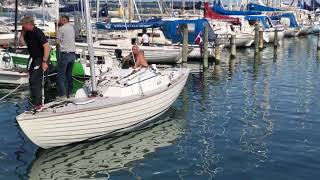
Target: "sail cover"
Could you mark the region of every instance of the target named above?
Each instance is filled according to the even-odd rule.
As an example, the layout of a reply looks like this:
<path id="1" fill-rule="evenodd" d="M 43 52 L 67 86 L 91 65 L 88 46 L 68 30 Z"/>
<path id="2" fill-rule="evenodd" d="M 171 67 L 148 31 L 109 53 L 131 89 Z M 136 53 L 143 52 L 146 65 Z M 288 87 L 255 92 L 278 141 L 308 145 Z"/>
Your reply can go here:
<path id="1" fill-rule="evenodd" d="M 206 18 L 220 20 L 225 22 L 229 22 L 233 24 L 240 24 L 240 22 L 239 18 L 235 18 L 223 15 L 218 14 L 212 11 L 213 10 L 209 7 L 209 3 L 205 2 L 207 3 L 204 3 L 204 17 Z"/>
<path id="2" fill-rule="evenodd" d="M 218 13 L 216 14 L 227 15 L 243 16 L 250 15 L 261 15 L 262 13 L 258 11 L 236 11 L 226 10 L 222 7 L 220 3 L 214 3 L 213 8 L 212 8 L 214 12 Z"/>
<path id="3" fill-rule="evenodd" d="M 249 10 L 256 11 L 282 11 L 281 9 L 270 7 L 262 5 L 254 4 L 255 3 L 250 3 L 247 5 L 247 9 Z"/>

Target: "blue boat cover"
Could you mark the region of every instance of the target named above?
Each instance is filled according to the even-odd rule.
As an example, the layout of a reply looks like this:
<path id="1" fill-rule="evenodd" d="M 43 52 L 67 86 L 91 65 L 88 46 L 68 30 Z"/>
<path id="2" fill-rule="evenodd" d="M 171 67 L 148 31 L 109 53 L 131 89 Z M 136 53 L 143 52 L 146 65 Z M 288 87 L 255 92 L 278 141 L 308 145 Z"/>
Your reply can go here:
<path id="1" fill-rule="evenodd" d="M 195 40 L 198 35 L 200 32 L 204 33 L 204 25 L 208 23 L 207 19 L 201 18 L 203 19 L 185 20 L 182 19 L 174 20 L 150 19 L 134 23 L 112 23 L 98 22 L 96 23 L 96 27 L 97 29 L 108 30 L 127 30 L 125 29 L 131 30 L 138 29 L 155 28 L 160 27 L 160 28 L 163 32 L 166 38 L 171 40 L 173 44 L 174 43 L 181 43 L 182 41 L 182 35 L 180 27 L 182 25 L 187 25 L 188 27 L 188 40 L 189 44 L 195 44 Z M 209 41 L 211 42 L 215 40 L 216 36 L 212 28 L 209 28 Z"/>
<path id="2" fill-rule="evenodd" d="M 264 15 L 252 15 L 248 16 L 245 16 L 245 20 L 252 21 L 257 21 L 261 22 L 261 23 L 263 26 L 263 28 L 267 29 L 271 28 L 270 25 L 271 22 L 268 22 L 268 17 Z"/>
<path id="3" fill-rule="evenodd" d="M 139 29 L 154 28 L 159 27 L 162 25 L 162 21 L 158 21 L 160 20 L 156 21 L 143 21 L 131 23 L 125 23 L 121 22 L 113 23 L 97 22 L 96 24 L 96 28 L 102 30 L 132 30 Z"/>
<path id="4" fill-rule="evenodd" d="M 282 18 L 288 18 L 290 21 L 290 27 L 293 28 L 299 27 L 299 25 L 293 13 L 285 13 L 278 15 L 269 17 L 273 20 L 280 20 Z"/>
<path id="5" fill-rule="evenodd" d="M 261 15 L 262 13 L 263 12 L 255 11 L 236 11 L 226 10 L 218 3 L 214 3 L 212 8 L 214 12 L 215 12 L 222 15 L 237 15 L 241 16 L 252 15 Z"/>
<path id="6" fill-rule="evenodd" d="M 270 7 L 256 4 L 252 3 L 250 3 L 247 5 L 247 9 L 253 11 L 282 11 L 281 9 Z"/>
<path id="7" fill-rule="evenodd" d="M 169 39 L 174 43 L 181 43 L 182 41 L 182 32 L 180 28 L 181 25 L 187 25 L 188 27 L 188 43 L 191 44 L 195 44 L 195 40 L 200 33 L 204 34 L 204 24 L 208 24 L 208 20 L 203 18 L 204 19 L 185 20 L 181 19 L 177 20 L 163 20 L 163 24 L 160 29 L 164 32 L 165 37 Z M 213 42 L 216 38 L 216 35 L 213 30 L 209 25 L 209 42 Z"/>

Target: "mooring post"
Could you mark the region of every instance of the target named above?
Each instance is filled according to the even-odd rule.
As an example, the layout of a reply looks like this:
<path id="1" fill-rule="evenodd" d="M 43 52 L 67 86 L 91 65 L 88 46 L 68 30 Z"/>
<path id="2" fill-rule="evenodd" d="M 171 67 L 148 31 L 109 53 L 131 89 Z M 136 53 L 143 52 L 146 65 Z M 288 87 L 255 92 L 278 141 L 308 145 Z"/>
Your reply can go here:
<path id="1" fill-rule="evenodd" d="M 257 24 L 259 23 L 255 24 L 255 42 L 254 40 L 255 46 L 255 53 L 259 53 L 259 24 Z"/>
<path id="2" fill-rule="evenodd" d="M 279 29 L 275 28 L 274 33 L 274 48 L 277 48 L 278 46 L 279 41 L 278 40 L 278 30 Z"/>
<path id="3" fill-rule="evenodd" d="M 264 43 L 263 34 L 265 32 L 261 29 L 260 31 L 259 29 L 259 48 L 261 51 L 264 47 Z"/>
<path id="4" fill-rule="evenodd" d="M 221 59 L 220 56 L 221 52 L 220 47 L 219 45 L 216 45 L 214 49 L 215 57 L 215 64 L 219 64 Z"/>
<path id="5" fill-rule="evenodd" d="M 209 44 L 208 37 L 208 24 L 206 24 L 204 28 L 204 44 L 203 59 L 203 66 L 205 69 L 208 68 L 208 42 Z"/>
<path id="6" fill-rule="evenodd" d="M 318 33 L 318 37 L 317 46 L 317 50 L 320 50 L 320 33 Z"/>
<path id="7" fill-rule="evenodd" d="M 236 35 L 231 35 L 230 40 L 230 56 L 232 59 L 235 58 L 236 54 Z"/>
<path id="8" fill-rule="evenodd" d="M 183 40 L 182 53 L 182 62 L 185 63 L 187 62 L 188 50 L 188 28 L 186 24 L 184 25 L 182 25 L 183 36 Z"/>

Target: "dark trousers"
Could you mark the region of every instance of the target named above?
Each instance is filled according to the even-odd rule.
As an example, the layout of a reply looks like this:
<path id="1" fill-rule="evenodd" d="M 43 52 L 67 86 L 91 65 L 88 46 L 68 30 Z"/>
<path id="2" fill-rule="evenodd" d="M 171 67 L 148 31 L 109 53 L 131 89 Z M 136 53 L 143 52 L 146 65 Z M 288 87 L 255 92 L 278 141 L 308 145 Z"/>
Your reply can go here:
<path id="1" fill-rule="evenodd" d="M 32 62 L 30 62 L 29 71 L 30 76 L 29 77 L 29 81 L 31 93 L 31 103 L 36 106 L 42 104 L 42 91 L 43 75 L 42 62 L 42 58 L 34 58 L 36 59 L 31 59 Z"/>
<path id="2" fill-rule="evenodd" d="M 70 52 L 72 53 L 61 52 L 59 61 L 58 62 L 58 72 L 57 76 L 58 94 L 59 96 L 63 96 L 67 95 L 69 97 L 70 93 L 71 94 L 73 86 L 72 77 L 72 71 L 75 59 L 76 59 L 75 53 Z"/>

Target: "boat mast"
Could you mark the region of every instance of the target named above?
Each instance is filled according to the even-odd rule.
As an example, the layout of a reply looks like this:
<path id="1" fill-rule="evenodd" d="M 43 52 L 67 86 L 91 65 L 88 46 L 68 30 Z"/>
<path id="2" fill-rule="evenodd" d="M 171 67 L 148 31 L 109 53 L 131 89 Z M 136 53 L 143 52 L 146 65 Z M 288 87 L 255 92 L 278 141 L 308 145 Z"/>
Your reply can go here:
<path id="1" fill-rule="evenodd" d="M 100 0 L 97 0 L 96 9 L 96 22 L 97 24 L 99 20 L 100 10 Z M 95 41 L 99 40 L 98 39 L 98 30 L 96 27 L 95 36 Z"/>
<path id="2" fill-rule="evenodd" d="M 137 13 L 138 19 L 141 20 L 140 14 L 136 3 L 135 0 L 133 0 L 134 7 Z"/>
<path id="3" fill-rule="evenodd" d="M 56 0 L 56 36 L 58 32 L 58 26 L 60 16 L 59 18 L 60 15 L 59 14 L 59 9 L 60 1 L 58 0 Z"/>
<path id="4" fill-rule="evenodd" d="M 91 20 L 90 11 L 89 0 L 84 0 L 84 9 L 86 24 L 86 36 L 88 45 L 88 49 L 90 65 L 91 81 L 92 87 L 92 91 L 91 93 L 93 96 L 97 94 L 97 84 L 95 72 L 95 62 L 93 49 L 92 32 Z"/>
<path id="5" fill-rule="evenodd" d="M 185 0 L 183 0 L 182 3 L 182 15 L 185 15 Z"/>
<path id="6" fill-rule="evenodd" d="M 43 25 L 41 26 L 45 27 L 45 21 L 44 8 L 45 5 L 44 0 L 42 0 L 42 21 Z"/>
<path id="7" fill-rule="evenodd" d="M 174 16 L 174 11 L 173 6 L 174 8 L 173 4 L 173 0 L 171 0 L 171 16 Z"/>
<path id="8" fill-rule="evenodd" d="M 160 13 L 163 14 L 162 3 L 161 5 L 160 0 L 157 0 L 158 6 L 160 10 Z"/>
<path id="9" fill-rule="evenodd" d="M 15 51 L 17 49 L 18 45 L 18 32 L 17 25 L 18 21 L 17 23 L 18 19 L 18 0 L 15 0 Z"/>
<path id="10" fill-rule="evenodd" d="M 196 14 L 195 5 L 195 0 L 193 0 L 193 14 L 195 15 Z"/>

